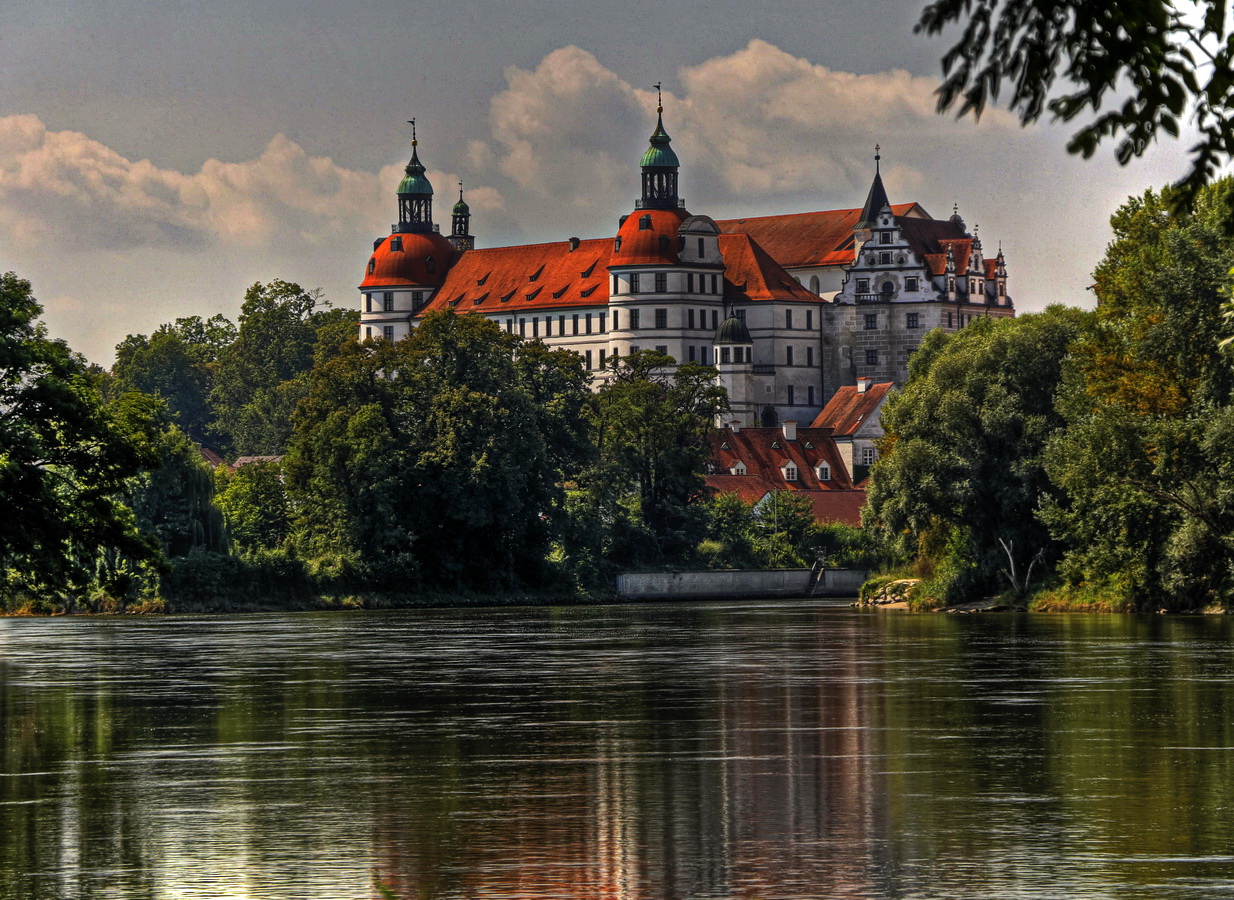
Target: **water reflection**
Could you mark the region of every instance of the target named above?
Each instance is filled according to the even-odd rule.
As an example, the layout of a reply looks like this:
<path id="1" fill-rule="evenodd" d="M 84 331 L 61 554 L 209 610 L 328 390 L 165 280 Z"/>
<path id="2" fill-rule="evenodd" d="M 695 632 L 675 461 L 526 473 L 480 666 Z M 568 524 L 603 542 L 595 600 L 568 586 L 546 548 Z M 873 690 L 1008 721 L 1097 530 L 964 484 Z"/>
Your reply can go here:
<path id="1" fill-rule="evenodd" d="M 251 617 L 218 619 L 0 621 L 0 897 L 193 897 L 364 898 L 381 882 L 402 898 L 729 898 L 1074 896 L 1214 896 L 1234 889 L 1234 747 L 1229 623 L 1223 620 L 1102 617 L 907 616 L 860 614 L 814 602 Z"/>

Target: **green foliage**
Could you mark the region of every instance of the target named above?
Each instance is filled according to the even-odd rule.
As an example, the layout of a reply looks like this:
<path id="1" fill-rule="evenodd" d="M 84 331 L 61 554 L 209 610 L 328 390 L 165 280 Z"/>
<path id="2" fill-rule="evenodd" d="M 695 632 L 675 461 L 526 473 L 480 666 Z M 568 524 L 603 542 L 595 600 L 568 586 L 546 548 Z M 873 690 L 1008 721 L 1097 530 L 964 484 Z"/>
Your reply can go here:
<path id="1" fill-rule="evenodd" d="M 951 602 L 1005 589 L 1011 567 L 1003 543 L 1012 548 L 1017 571 L 1022 571 L 1038 553 L 1052 559 L 1058 551 L 1036 514 L 1039 504 L 1055 490 L 1044 472 L 1043 453 L 1047 439 L 1063 423 L 1053 404 L 1067 350 L 1085 321 L 1085 313 L 1054 306 L 1044 313 L 1000 320 L 980 319 L 952 336 L 939 331 L 929 334 L 912 360 L 909 380 L 903 391 L 889 400 L 883 414 L 885 436 L 881 458 L 872 469 L 866 525 L 883 530 L 892 550 L 905 557 L 922 556 L 933 570 L 940 592 Z"/>
<path id="2" fill-rule="evenodd" d="M 1095 321 L 1076 344 L 1059 405 L 1068 427 L 1051 441 L 1047 455 L 1049 475 L 1066 493 L 1044 509 L 1043 516 L 1055 535 L 1069 546 L 1061 571 L 1068 585 L 1117 583 L 1138 607 L 1180 609 L 1234 602 L 1234 496 L 1230 493 L 1234 468 L 1234 371 L 1218 346 L 1224 327 L 1220 313 L 1229 296 L 1234 243 L 1224 232 L 1223 216 L 1234 187 L 1228 178 L 1201 192 L 1192 213 L 1173 213 L 1168 199 L 1152 192 L 1128 202 L 1112 219 L 1116 236 L 1096 273 L 1101 303 Z"/>
<path id="3" fill-rule="evenodd" d="M 123 423 L 107 412 L 81 358 L 72 354 L 63 342 L 50 340 L 37 318 L 41 310 L 27 282 L 10 273 L 0 276 L 0 500 L 7 513 L 0 525 L 0 594 L 22 592 L 82 595 L 95 583 L 123 595 L 130 587 L 128 573 L 117 569 L 109 553 L 146 563 L 154 558 L 155 550 L 139 536 L 132 513 L 119 500 L 128 479 L 155 462 L 145 423 Z"/>
<path id="4" fill-rule="evenodd" d="M 716 369 L 689 362 L 670 371 L 674 359 L 653 351 L 642 351 L 612 361 L 612 376 L 596 394 L 586 413 L 598 459 L 579 479 L 591 502 L 585 512 L 603 524 L 602 546 L 595 551 L 621 565 L 676 563 L 691 558 L 707 527 L 699 505 L 705 494 L 703 473 L 708 451 L 706 436 L 716 416 L 727 409 L 727 394 L 715 383 Z"/>
<path id="5" fill-rule="evenodd" d="M 1192 149 L 1192 166 L 1174 198 L 1187 208 L 1234 151 L 1234 37 L 1225 0 L 1198 0 L 1194 9 L 1181 9 L 1171 0 L 984 0 L 934 0 L 924 10 L 916 29 L 934 35 L 953 25 L 963 25 L 962 34 L 942 59 L 945 81 L 939 92 L 939 110 L 958 106 L 960 115 L 970 112 L 977 116 L 1007 88 L 1007 104 L 1027 125 L 1048 111 L 1055 120 L 1070 121 L 1091 117 L 1072 137 L 1067 150 L 1090 157 L 1103 139 L 1115 139 L 1117 158 L 1122 165 L 1143 154 L 1162 133 L 1178 138 L 1181 118 L 1188 117 L 1201 136 Z M 1128 98 L 1119 106 L 1100 111 L 1113 96 Z"/>
<path id="6" fill-rule="evenodd" d="M 272 550 L 283 545 L 289 536 L 291 528 L 291 506 L 283 483 L 281 464 L 271 461 L 246 464 L 230 473 L 221 467 L 215 476 L 218 491 L 215 502 L 223 517 L 233 547 L 243 553 Z"/>

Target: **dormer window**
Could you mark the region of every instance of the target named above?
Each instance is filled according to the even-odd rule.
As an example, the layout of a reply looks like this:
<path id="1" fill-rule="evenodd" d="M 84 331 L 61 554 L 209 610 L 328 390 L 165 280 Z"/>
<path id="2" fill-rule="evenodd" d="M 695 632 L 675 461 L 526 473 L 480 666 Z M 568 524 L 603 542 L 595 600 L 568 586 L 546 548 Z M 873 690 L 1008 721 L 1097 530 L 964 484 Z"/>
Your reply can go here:
<path id="1" fill-rule="evenodd" d="M 831 472 L 828 464 L 820 462 L 816 467 L 815 471 L 819 481 L 829 481 L 831 478 Z"/>
<path id="2" fill-rule="evenodd" d="M 659 248 L 660 252 L 667 252 L 669 248 L 669 238 L 665 235 L 661 235 L 659 238 Z"/>
<path id="3" fill-rule="evenodd" d="M 614 252 L 618 252 L 621 250 L 622 240 L 620 236 L 615 239 L 614 246 Z"/>
<path id="4" fill-rule="evenodd" d="M 651 230 L 651 216 L 648 214 L 643 214 L 639 220 L 639 230 Z"/>
<path id="5" fill-rule="evenodd" d="M 425 262 L 426 268 L 427 273 L 436 273 L 436 263 L 434 257 L 431 256 L 426 258 Z"/>
<path id="6" fill-rule="evenodd" d="M 403 249 L 402 236 L 393 236 L 390 240 L 390 251 L 397 251 L 401 252 Z"/>
<path id="7" fill-rule="evenodd" d="M 368 274 L 372 275 L 375 270 L 375 258 L 371 258 L 368 265 Z"/>
<path id="8" fill-rule="evenodd" d="M 740 461 L 736 461 L 730 468 L 729 471 L 731 475 L 739 475 L 743 476 L 747 474 L 747 468 L 744 463 Z"/>
<path id="9" fill-rule="evenodd" d="M 786 482 L 794 482 L 798 480 L 798 470 L 794 463 L 790 461 L 785 464 L 782 468 L 783 475 Z"/>

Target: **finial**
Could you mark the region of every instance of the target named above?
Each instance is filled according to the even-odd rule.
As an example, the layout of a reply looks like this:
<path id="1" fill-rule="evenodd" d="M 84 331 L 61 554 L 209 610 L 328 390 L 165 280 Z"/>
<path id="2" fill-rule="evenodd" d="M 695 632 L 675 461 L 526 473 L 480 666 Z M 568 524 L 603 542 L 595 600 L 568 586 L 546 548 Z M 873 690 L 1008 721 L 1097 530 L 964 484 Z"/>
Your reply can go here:
<path id="1" fill-rule="evenodd" d="M 412 146 L 415 147 L 419 144 L 416 138 L 416 123 L 414 118 L 406 121 L 412 126 L 412 131 L 413 135 L 412 140 Z"/>
<path id="2" fill-rule="evenodd" d="M 881 157 L 880 152 L 881 148 L 879 144 L 876 143 L 875 148 L 876 175 L 880 174 L 880 163 Z"/>
<path id="3" fill-rule="evenodd" d="M 953 216 L 958 216 L 958 201 L 957 203 L 953 203 Z"/>
<path id="4" fill-rule="evenodd" d="M 459 187 L 460 197 L 460 201 L 464 200 L 463 199 L 463 182 L 460 180 L 458 183 Z"/>
<path id="5" fill-rule="evenodd" d="M 658 82 L 652 86 L 657 90 L 657 113 L 663 113 L 662 96 L 662 83 Z"/>

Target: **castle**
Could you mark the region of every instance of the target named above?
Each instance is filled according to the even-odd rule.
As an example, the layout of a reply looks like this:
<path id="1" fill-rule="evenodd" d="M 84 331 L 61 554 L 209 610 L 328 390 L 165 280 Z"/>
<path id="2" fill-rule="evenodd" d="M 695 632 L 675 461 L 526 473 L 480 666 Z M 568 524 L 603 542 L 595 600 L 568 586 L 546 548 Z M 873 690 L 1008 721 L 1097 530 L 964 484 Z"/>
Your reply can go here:
<path id="1" fill-rule="evenodd" d="M 611 237 L 477 250 L 463 193 L 453 208 L 450 236 L 441 235 L 432 217 L 433 190 L 418 156 L 417 140 L 397 193 L 399 215 L 390 235 L 376 239 L 360 289 L 364 298 L 359 337 L 403 338 L 428 311 L 447 309 L 486 316 L 507 331 L 577 352 L 601 380 L 611 358 L 653 348 L 678 360 L 716 365 L 738 427 L 813 420 L 841 386 L 906 380 L 908 358 L 930 329 L 958 330 L 976 317 L 1014 316 L 1002 249 L 991 259 L 957 213 L 944 220 L 934 219 L 917 203 L 891 205 L 882 182 L 877 147 L 873 180 L 863 207 L 719 221 L 686 211 L 678 193 L 679 162 L 663 123 L 663 107 L 641 163 L 641 196 Z"/>

